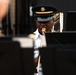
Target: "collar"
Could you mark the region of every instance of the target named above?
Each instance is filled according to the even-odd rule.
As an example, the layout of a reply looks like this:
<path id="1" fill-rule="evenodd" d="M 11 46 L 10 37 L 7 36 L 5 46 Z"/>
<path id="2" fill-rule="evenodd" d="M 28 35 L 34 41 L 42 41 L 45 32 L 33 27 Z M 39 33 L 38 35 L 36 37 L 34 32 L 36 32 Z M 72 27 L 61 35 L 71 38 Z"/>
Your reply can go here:
<path id="1" fill-rule="evenodd" d="M 35 36 L 35 41 L 38 37 L 39 39 L 39 35 L 40 37 L 41 35 L 38 30 L 37 28 L 36 31 L 33 33 L 37 36 Z M 52 32 L 56 32 L 53 28 L 51 31 Z"/>
<path id="2" fill-rule="evenodd" d="M 36 40 L 40 35 L 41 37 L 41 35 L 38 30 L 38 29 L 33 33 L 36 35 L 35 38 Z"/>

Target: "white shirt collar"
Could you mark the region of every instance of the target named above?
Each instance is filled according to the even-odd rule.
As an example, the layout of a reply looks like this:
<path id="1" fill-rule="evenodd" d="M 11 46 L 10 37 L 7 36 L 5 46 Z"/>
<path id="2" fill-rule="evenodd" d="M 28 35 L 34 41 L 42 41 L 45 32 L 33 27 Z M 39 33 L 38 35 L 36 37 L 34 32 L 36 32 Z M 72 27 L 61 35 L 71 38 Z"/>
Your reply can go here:
<path id="1" fill-rule="evenodd" d="M 38 29 L 33 33 L 36 35 L 35 39 L 37 39 L 40 35 L 41 37 L 41 35 L 38 30 Z"/>

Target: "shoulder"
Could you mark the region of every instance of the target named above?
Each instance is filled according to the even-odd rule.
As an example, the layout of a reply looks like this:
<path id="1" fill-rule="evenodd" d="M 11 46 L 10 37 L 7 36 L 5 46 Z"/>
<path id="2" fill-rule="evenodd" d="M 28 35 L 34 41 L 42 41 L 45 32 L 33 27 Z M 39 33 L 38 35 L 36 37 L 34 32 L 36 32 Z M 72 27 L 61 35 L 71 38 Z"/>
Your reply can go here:
<path id="1" fill-rule="evenodd" d="M 35 34 L 33 33 L 31 34 L 30 35 L 29 33 L 28 38 L 30 38 L 34 40 L 35 38 Z"/>

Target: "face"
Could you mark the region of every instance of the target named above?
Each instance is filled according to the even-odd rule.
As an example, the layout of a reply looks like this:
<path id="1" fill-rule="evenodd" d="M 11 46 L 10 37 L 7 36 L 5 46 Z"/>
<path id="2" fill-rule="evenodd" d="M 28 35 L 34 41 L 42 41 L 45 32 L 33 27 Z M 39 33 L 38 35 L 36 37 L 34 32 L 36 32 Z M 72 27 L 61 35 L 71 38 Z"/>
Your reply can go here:
<path id="1" fill-rule="evenodd" d="M 54 19 L 48 22 L 43 22 L 45 23 L 38 22 L 36 19 L 36 25 L 38 29 L 41 33 L 44 32 L 44 33 L 49 32 L 51 32 L 52 27 L 54 24 Z M 44 29 L 44 30 L 43 31 L 43 29 Z"/>

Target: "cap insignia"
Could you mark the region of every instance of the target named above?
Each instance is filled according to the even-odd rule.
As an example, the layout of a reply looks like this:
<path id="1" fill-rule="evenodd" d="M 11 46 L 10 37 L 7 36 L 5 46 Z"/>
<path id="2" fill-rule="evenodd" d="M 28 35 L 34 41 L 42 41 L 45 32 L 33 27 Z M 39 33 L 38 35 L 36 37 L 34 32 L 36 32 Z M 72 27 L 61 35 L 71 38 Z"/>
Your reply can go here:
<path id="1" fill-rule="evenodd" d="M 41 7 L 41 11 L 45 11 L 45 8 L 43 7 Z"/>

